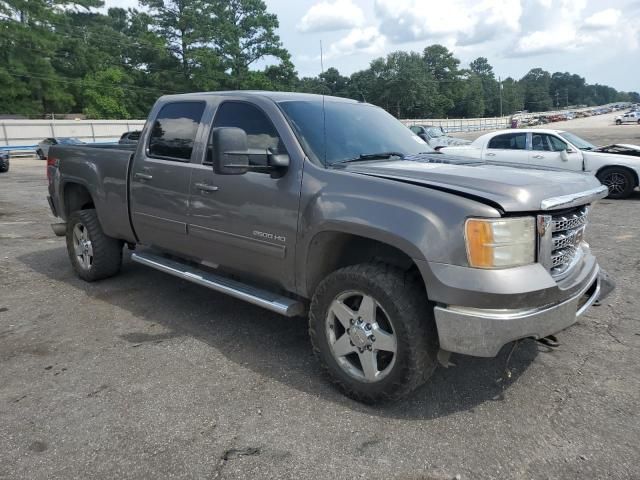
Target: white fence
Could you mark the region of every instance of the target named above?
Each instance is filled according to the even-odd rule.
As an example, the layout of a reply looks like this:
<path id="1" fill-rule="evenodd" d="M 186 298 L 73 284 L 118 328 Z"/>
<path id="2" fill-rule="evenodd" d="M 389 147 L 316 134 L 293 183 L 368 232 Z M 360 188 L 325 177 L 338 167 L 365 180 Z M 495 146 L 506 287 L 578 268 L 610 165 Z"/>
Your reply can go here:
<path id="1" fill-rule="evenodd" d="M 135 130 L 142 130 L 145 120 L 0 120 L 0 148 L 5 147 L 29 149 L 45 138 L 52 137 L 75 137 L 85 142 L 106 143 L 116 142 L 124 132 Z"/>
<path id="2" fill-rule="evenodd" d="M 401 120 L 406 126 L 419 125 L 428 125 L 441 127 L 447 132 L 464 132 L 510 128 L 510 117 L 494 117 L 492 118 L 451 119 L 421 119 Z"/>

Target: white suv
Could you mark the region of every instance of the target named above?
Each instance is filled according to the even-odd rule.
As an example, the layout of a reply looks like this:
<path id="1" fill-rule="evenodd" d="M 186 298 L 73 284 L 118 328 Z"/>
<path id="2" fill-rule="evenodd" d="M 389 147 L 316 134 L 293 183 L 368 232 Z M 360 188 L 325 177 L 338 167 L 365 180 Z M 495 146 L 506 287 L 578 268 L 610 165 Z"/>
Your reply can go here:
<path id="1" fill-rule="evenodd" d="M 636 111 L 632 112 L 630 112 L 620 116 L 617 116 L 615 120 L 616 125 L 620 125 L 624 123 L 636 123 L 640 124 L 640 112 Z"/>

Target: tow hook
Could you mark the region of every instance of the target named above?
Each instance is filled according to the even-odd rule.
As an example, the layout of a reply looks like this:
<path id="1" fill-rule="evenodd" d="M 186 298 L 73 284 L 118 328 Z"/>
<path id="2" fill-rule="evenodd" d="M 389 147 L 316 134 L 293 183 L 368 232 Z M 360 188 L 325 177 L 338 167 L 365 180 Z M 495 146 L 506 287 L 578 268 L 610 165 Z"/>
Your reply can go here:
<path id="1" fill-rule="evenodd" d="M 541 338 L 536 339 L 537 341 L 538 342 L 546 346 L 553 348 L 558 347 L 560 344 L 557 338 L 553 335 L 548 335 L 548 336 Z"/>

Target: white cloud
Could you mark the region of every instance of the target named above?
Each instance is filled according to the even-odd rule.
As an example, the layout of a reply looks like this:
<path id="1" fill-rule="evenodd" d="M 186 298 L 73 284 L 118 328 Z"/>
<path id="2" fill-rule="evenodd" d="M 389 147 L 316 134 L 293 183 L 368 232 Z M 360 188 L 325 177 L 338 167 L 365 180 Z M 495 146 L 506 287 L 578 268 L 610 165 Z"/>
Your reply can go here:
<path id="1" fill-rule="evenodd" d="M 616 26 L 621 16 L 621 11 L 616 9 L 609 8 L 604 10 L 597 12 L 590 16 L 585 20 L 584 24 L 586 28 L 597 29 L 601 29 L 612 28 Z"/>
<path id="2" fill-rule="evenodd" d="M 381 35 L 377 28 L 373 27 L 367 27 L 365 28 L 356 28 L 351 30 L 346 36 L 331 44 L 326 54 L 327 59 L 351 55 L 358 53 L 366 53 L 372 55 L 376 55 L 380 54 L 384 51 L 385 41 L 385 37 Z"/>
<path id="3" fill-rule="evenodd" d="M 304 15 L 297 26 L 297 29 L 302 32 L 323 32 L 343 30 L 363 26 L 365 21 L 362 9 L 356 5 L 350 0 L 334 0 L 333 2 L 327 1 L 322 1 L 312 6 Z"/>
<path id="4" fill-rule="evenodd" d="M 375 0 L 375 11 L 380 21 L 380 31 L 395 43 L 419 41 L 436 41 L 450 44 L 467 45 L 482 43 L 506 33 L 517 32 L 520 27 L 520 18 L 522 14 L 521 0 L 445 0 L 436 5 L 419 0 Z"/>

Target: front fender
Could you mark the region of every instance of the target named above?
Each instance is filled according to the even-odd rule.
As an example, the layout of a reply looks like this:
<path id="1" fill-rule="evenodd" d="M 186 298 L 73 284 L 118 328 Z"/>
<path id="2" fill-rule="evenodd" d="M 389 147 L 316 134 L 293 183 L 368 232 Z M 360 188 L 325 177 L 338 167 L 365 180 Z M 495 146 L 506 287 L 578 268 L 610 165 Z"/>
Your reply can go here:
<path id="1" fill-rule="evenodd" d="M 500 217 L 499 212 L 492 207 L 458 195 L 400 181 L 373 177 L 339 170 L 305 166 L 302 189 L 296 260 L 297 285 L 306 285 L 306 267 L 312 243 L 319 234 L 330 231 L 344 233 L 378 241 L 398 249 L 413 259 L 459 265 L 466 265 L 467 261 L 463 234 L 465 221 L 469 216 L 488 217 Z M 332 252 L 322 252 L 324 256 Z"/>

